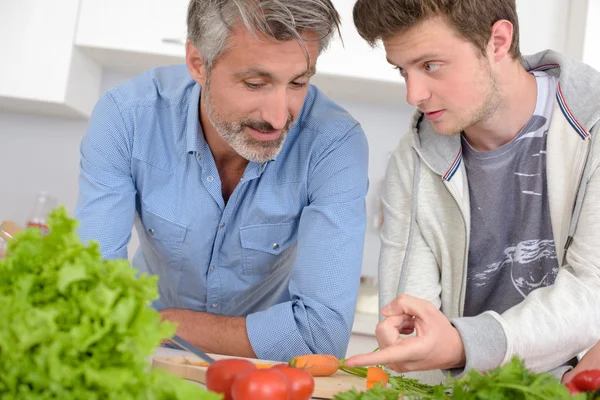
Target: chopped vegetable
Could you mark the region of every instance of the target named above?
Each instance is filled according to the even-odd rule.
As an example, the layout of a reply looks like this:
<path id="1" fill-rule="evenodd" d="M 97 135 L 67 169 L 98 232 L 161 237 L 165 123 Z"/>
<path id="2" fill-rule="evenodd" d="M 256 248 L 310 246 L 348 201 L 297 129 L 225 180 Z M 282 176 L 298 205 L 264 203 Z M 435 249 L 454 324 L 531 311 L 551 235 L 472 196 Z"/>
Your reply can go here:
<path id="1" fill-rule="evenodd" d="M 306 355 L 298 356 L 294 357 L 289 361 L 288 366 L 295 368 L 300 368 L 308 372 L 315 377 L 330 376 L 334 374 L 338 371 L 340 364 L 340 360 L 336 357 L 332 355 L 316 354 L 308 354 Z"/>
<path id="2" fill-rule="evenodd" d="M 97 242 L 88 247 L 82 244 L 75 231 L 76 221 L 68 217 L 65 208 L 53 211 L 49 218 L 50 233 L 44 237 L 38 229 L 29 229 L 17 235 L 9 244 L 6 258 L 0 261 L 0 309 L 3 317 L 0 326 L 0 396 L 1 400 L 18 399 L 84 399 L 88 400 L 107 399 L 219 399 L 220 397 L 193 384 L 159 370 L 150 370 L 148 360 L 159 343 L 173 334 L 176 326 L 161 322 L 160 314 L 149 307 L 151 301 L 157 297 L 157 278 L 143 275 L 137 279 L 136 272 L 126 260 L 103 260 Z"/>
<path id="3" fill-rule="evenodd" d="M 381 368 L 377 367 L 368 367 L 367 371 L 366 382 L 366 386 L 369 390 L 375 387 L 375 384 L 379 384 L 383 387 L 387 387 L 388 381 L 388 373 Z"/>
<path id="4" fill-rule="evenodd" d="M 584 370 L 575 375 L 571 381 L 572 385 L 580 392 L 592 392 L 600 389 L 600 370 Z"/>

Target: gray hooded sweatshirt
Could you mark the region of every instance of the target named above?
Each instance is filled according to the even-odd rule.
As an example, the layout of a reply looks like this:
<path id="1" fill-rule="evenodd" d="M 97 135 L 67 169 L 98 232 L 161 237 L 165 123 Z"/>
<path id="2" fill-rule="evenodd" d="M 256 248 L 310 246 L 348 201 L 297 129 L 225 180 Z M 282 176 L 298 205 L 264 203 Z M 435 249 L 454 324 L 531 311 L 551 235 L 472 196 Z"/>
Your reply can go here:
<path id="1" fill-rule="evenodd" d="M 521 303 L 500 314 L 490 310 L 473 317 L 463 317 L 467 272 L 470 225 L 469 187 L 462 157 L 460 136 L 443 136 L 436 134 L 429 122 L 417 111 L 413 117 L 409 133 L 404 136 L 389 162 L 382 201 L 384 205 L 384 223 L 381 234 L 382 245 L 379 263 L 380 303 L 382 307 L 402 293 L 426 299 L 441 309 L 458 330 L 464 343 L 467 363 L 465 369 L 487 370 L 499 366 L 517 355 L 525 360 L 526 366 L 535 371 L 550 371 L 562 365 L 600 339 L 600 170 L 600 145 L 596 139 L 600 130 L 600 73 L 589 66 L 549 50 L 523 58 L 522 64 L 528 70 L 544 71 L 559 78 L 559 85 L 547 139 L 546 171 L 551 224 L 560 268 L 554 284 L 532 291 Z"/>

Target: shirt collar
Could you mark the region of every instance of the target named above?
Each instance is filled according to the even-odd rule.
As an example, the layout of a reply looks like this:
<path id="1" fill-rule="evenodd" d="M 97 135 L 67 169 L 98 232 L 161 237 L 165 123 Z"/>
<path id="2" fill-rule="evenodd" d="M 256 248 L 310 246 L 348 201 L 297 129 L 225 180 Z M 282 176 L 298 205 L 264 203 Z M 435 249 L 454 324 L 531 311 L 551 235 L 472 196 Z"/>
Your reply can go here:
<path id="1" fill-rule="evenodd" d="M 189 153 L 195 153 L 200 154 L 204 145 L 205 140 L 199 119 L 199 105 L 201 90 L 200 84 L 196 83 L 193 88 L 189 96 L 188 105 L 186 129 L 186 151 Z"/>

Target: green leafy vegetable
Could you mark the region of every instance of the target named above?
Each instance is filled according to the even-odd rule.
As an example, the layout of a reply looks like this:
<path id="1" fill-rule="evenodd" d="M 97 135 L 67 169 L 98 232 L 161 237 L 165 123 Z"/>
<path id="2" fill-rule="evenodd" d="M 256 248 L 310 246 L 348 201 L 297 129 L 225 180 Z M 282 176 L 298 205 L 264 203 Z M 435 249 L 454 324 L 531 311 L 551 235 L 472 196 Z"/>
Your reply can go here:
<path id="1" fill-rule="evenodd" d="M 392 388 L 378 388 L 362 392 L 355 390 L 339 393 L 334 399 L 341 400 L 365 400 L 375 399 L 379 400 L 398 399 L 401 395 L 411 399 L 456 400 L 502 400 L 506 399 L 525 400 L 554 400 L 571 399 L 584 400 L 593 398 L 593 394 L 581 394 L 571 397 L 566 387 L 556 378 L 549 374 L 537 374 L 530 371 L 525 368 L 523 361 L 515 357 L 508 363 L 502 366 L 484 373 L 472 370 L 460 379 L 449 378 L 445 385 L 430 386 L 422 384 L 415 380 L 399 376 L 390 378 L 390 384 Z"/>
<path id="2" fill-rule="evenodd" d="M 63 399 L 120 399 L 219 399 L 220 395 L 213 394 L 193 384 L 159 370 L 150 370 L 149 363 L 150 356 L 161 341 L 174 333 L 175 325 L 160 322 L 160 314 L 150 308 L 151 301 L 157 297 L 157 281 L 155 277 L 137 276 L 126 260 L 103 260 L 97 244 L 83 245 L 76 233 L 76 221 L 68 217 L 65 208 L 59 208 L 52 213 L 49 219 L 50 233 L 44 238 L 37 229 L 26 230 L 9 243 L 6 258 L 0 261 L 0 308 L 2 316 L 0 327 L 0 400 Z"/>
<path id="3" fill-rule="evenodd" d="M 523 361 L 515 357 L 508 363 L 502 366 L 484 373 L 473 370 L 469 371 L 465 376 L 459 379 L 450 379 L 448 383 L 452 390 L 452 399 L 460 400 L 481 399 L 512 399 L 519 400 L 552 399 L 556 400 L 572 398 L 567 388 L 556 378 L 549 374 L 537 374 L 530 371 L 525 368 Z M 439 400 L 443 397 L 434 397 Z"/>
<path id="4" fill-rule="evenodd" d="M 333 400 L 398 400 L 400 394 L 397 390 L 388 388 L 383 388 L 379 385 L 376 385 L 373 389 L 367 390 L 369 391 L 360 392 L 354 389 L 336 394 Z"/>

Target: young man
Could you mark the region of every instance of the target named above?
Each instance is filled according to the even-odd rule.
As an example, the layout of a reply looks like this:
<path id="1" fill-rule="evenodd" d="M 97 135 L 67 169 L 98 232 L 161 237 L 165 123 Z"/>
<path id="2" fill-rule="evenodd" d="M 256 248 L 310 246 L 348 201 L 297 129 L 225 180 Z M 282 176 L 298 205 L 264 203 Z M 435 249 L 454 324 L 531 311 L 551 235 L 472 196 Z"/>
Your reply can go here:
<path id="1" fill-rule="evenodd" d="M 559 374 L 569 368 L 564 365 L 600 338 L 600 171 L 600 146 L 596 141 L 600 128 L 600 73 L 585 65 L 549 50 L 526 58 L 519 54 L 517 13 L 514 0 L 358 0 L 354 9 L 355 24 L 363 38 L 372 43 L 382 38 L 389 62 L 397 68 L 407 83 L 407 101 L 418 109 L 404 138 L 388 165 L 384 198 L 385 212 L 379 270 L 381 306 L 384 319 L 376 329 L 381 351 L 349 359 L 348 365 L 385 363 L 398 372 L 453 368 L 457 374 L 469 368 L 492 369 L 518 354 L 534 371 L 548 371 L 563 366 Z M 415 331 L 415 337 L 400 336 Z"/>
<path id="2" fill-rule="evenodd" d="M 189 7 L 186 65 L 155 69 L 109 91 L 98 103 L 81 146 L 80 194 L 77 209 L 82 238 L 98 240 L 106 258 L 127 258 L 126 248 L 134 222 L 140 237 L 140 247 L 133 260 L 134 268 L 158 276 L 160 299 L 155 305 L 165 319 L 179 323 L 178 334 L 206 352 L 279 360 L 305 353 L 330 353 L 343 357 L 349 340 L 359 285 L 365 225 L 368 152 L 364 131 L 350 115 L 309 84 L 319 55 L 339 25 L 339 16 L 329 0 L 280 0 L 274 1 L 192 0 Z"/>

